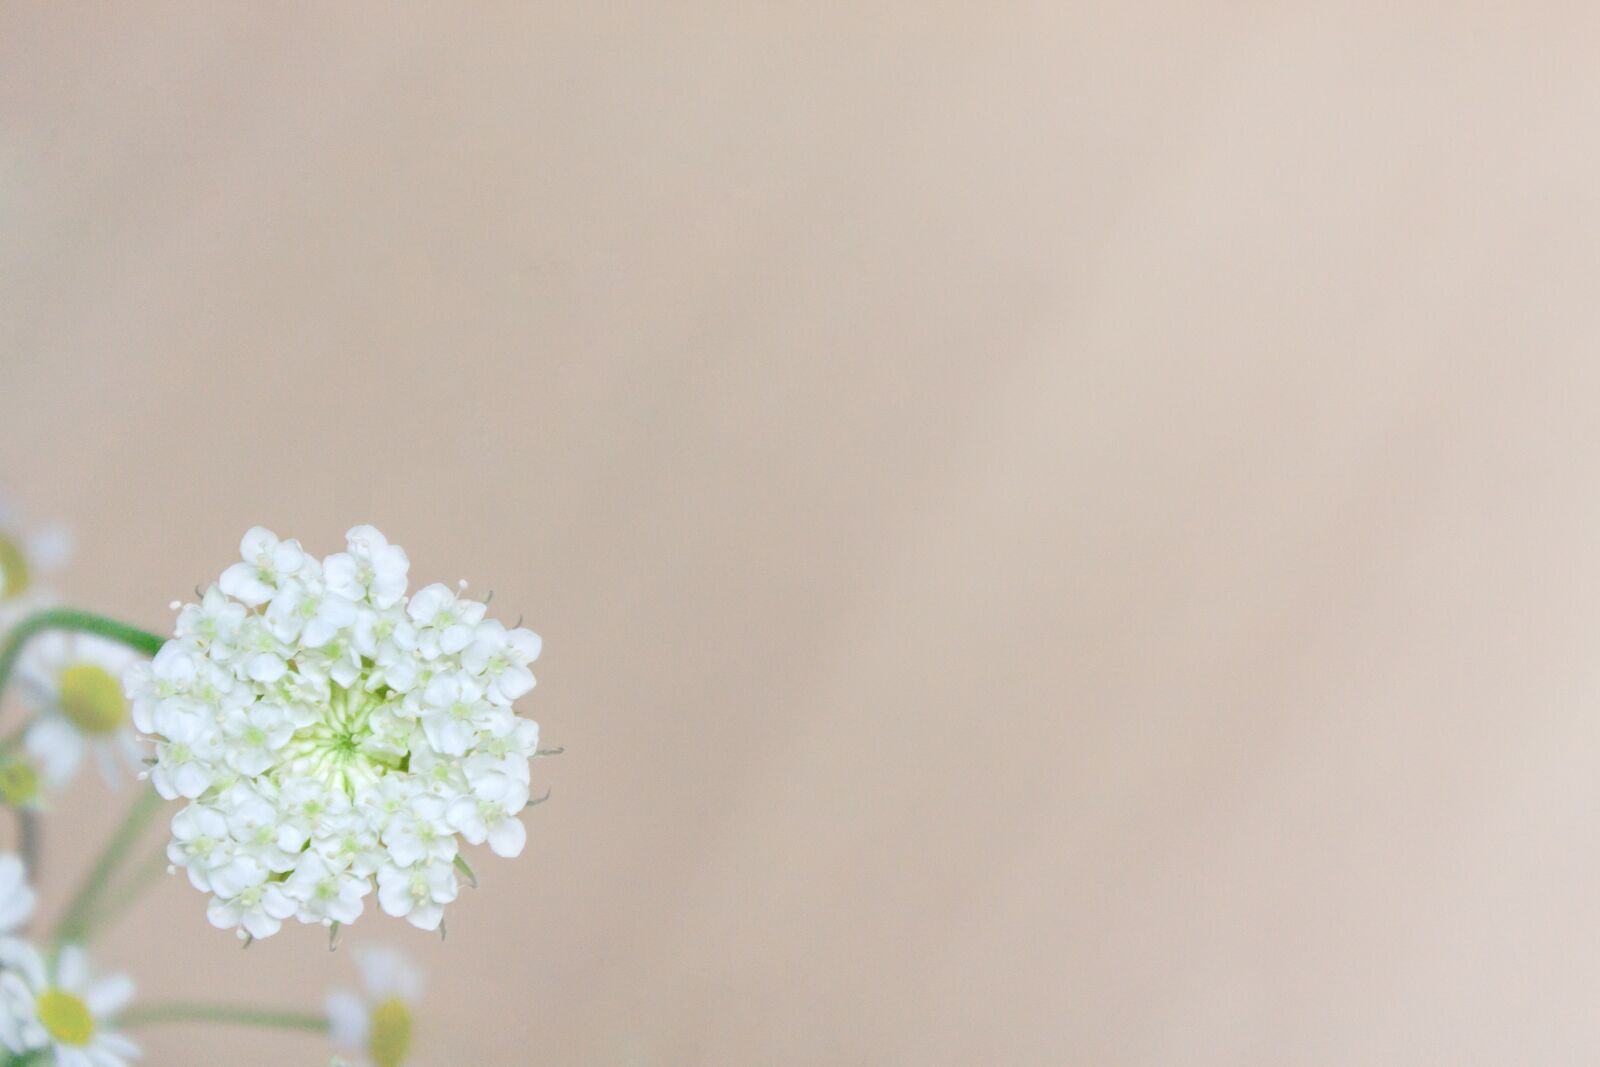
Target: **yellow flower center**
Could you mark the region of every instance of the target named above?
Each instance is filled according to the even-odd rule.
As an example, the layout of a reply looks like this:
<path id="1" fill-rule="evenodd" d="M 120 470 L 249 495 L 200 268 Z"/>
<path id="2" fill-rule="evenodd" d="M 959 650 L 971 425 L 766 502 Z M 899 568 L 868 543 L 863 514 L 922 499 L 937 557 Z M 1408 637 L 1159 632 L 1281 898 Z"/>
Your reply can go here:
<path id="1" fill-rule="evenodd" d="M 398 997 L 391 997 L 377 1004 L 373 1009 L 369 1053 L 376 1067 L 401 1067 L 410 1053 L 412 1037 L 412 1014 L 406 1003 Z"/>
<path id="2" fill-rule="evenodd" d="M 0 802 L 10 806 L 19 808 L 29 805 L 38 797 L 38 774 L 30 763 L 19 760 L 0 761 Z"/>
<path id="3" fill-rule="evenodd" d="M 64 669 L 60 677 L 60 705 L 67 718 L 86 734 L 104 735 L 116 732 L 128 719 L 128 708 L 120 686 L 115 678 L 102 667 L 89 663 L 76 663 Z"/>
<path id="4" fill-rule="evenodd" d="M 0 600 L 16 596 L 25 591 L 30 583 L 30 574 L 26 559 L 18 545 L 4 536 L 0 536 Z"/>
<path id="5" fill-rule="evenodd" d="M 86 1005 L 79 997 L 58 989 L 49 989 L 36 999 L 36 1008 L 41 1022 L 52 1038 L 61 1043 L 76 1046 L 87 1045 L 94 1031 L 94 1020 Z"/>

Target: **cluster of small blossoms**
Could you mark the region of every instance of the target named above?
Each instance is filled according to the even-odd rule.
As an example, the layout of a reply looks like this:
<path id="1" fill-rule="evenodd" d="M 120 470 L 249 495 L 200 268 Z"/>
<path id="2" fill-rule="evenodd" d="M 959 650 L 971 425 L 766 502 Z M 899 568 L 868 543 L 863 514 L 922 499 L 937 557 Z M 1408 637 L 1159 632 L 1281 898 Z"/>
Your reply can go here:
<path id="1" fill-rule="evenodd" d="M 162 797 L 190 801 L 173 819 L 168 855 L 199 890 L 213 894 L 207 913 L 213 924 L 256 938 L 270 936 L 289 918 L 328 925 L 354 922 L 374 889 L 383 912 L 435 930 L 458 890 L 459 842 L 485 843 L 501 857 L 520 854 L 527 835 L 517 815 L 530 803 L 530 760 L 537 752 L 538 727 L 511 707 L 535 685 L 529 665 L 540 653 L 538 635 L 485 618 L 485 604 L 437 583 L 407 595 L 408 557 L 374 528 L 350 529 L 345 551 L 320 560 L 263 528 L 252 528 L 241 541 L 242 562 L 229 566 L 198 602 L 180 606 L 175 635 L 149 663 L 135 664 L 124 678 L 135 725 L 157 742 L 149 777 Z"/>

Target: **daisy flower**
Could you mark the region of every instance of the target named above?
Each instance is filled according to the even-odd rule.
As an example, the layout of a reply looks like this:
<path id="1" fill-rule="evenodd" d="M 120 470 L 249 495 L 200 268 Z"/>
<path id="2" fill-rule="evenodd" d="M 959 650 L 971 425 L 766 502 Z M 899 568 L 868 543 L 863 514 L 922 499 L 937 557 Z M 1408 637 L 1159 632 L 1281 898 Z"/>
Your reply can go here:
<path id="1" fill-rule="evenodd" d="M 66 561 L 71 551 L 71 536 L 64 527 L 56 526 L 26 530 L 6 502 L 0 498 L 0 636 L 28 615 L 49 605 L 55 598 L 41 579 Z M 40 771 L 15 745 L 0 743 L 0 804 L 16 808 L 30 808 L 39 806 Z"/>
<path id="2" fill-rule="evenodd" d="M 35 893 L 26 880 L 26 872 L 22 861 L 16 854 L 0 852 L 0 937 L 13 933 L 25 924 L 31 916 L 36 903 Z"/>
<path id="3" fill-rule="evenodd" d="M 351 1067 L 401 1067 L 408 1062 L 412 1040 L 414 1007 L 422 995 L 422 974 L 410 961 L 393 949 L 374 948 L 356 951 L 356 960 L 362 976 L 362 993 L 340 989 L 329 993 L 325 1002 L 331 1033 L 335 1041 L 356 1051 L 363 1058 Z"/>
<path id="4" fill-rule="evenodd" d="M 33 946 L 18 939 L 0 940 L 0 1044 L 17 1054 L 42 1053 L 44 1058 L 36 1062 L 63 1067 L 124 1067 L 141 1054 L 138 1046 L 115 1029 L 113 1019 L 131 1000 L 135 986 L 129 976 L 117 974 L 96 979 L 91 976 L 86 956 L 78 946 L 63 947 L 52 969 Z"/>
<path id="5" fill-rule="evenodd" d="M 30 641 L 17 674 L 21 688 L 39 707 L 39 714 L 26 733 L 23 746 L 49 786 L 59 789 L 75 776 L 88 752 L 93 752 L 102 775 L 111 786 L 140 771 L 142 752 L 119 679 L 139 657 L 124 645 L 90 634 L 47 632 Z"/>
<path id="6" fill-rule="evenodd" d="M 0 631 L 51 599 L 40 579 L 64 564 L 71 554 L 72 537 L 65 527 L 53 525 L 26 531 L 8 504 L 0 499 Z"/>
<path id="7" fill-rule="evenodd" d="M 512 707 L 536 684 L 529 667 L 542 649 L 537 634 L 486 618 L 486 605 L 440 583 L 407 594 L 409 557 L 373 527 L 350 529 L 344 551 L 322 559 L 258 526 L 244 534 L 240 556 L 196 602 L 180 606 L 174 635 L 149 663 L 135 662 L 124 677 L 133 723 L 157 743 L 150 779 L 161 796 L 189 802 L 173 819 L 169 859 L 210 895 L 209 921 L 247 937 L 270 937 L 287 918 L 334 927 L 356 921 L 375 892 L 380 910 L 424 929 L 437 929 L 459 890 L 458 873 L 471 871 L 459 854 L 463 840 L 510 858 L 522 852 L 527 834 L 517 816 L 530 804 L 530 759 L 537 754 L 538 726 Z"/>

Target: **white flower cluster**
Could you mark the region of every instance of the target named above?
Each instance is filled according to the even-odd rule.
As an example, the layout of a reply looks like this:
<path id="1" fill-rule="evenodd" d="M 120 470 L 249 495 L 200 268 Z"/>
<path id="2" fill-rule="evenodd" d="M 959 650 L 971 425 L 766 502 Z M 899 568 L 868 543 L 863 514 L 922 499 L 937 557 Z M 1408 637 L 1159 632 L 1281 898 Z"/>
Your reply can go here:
<path id="1" fill-rule="evenodd" d="M 261 527 L 243 537 L 241 556 L 197 602 L 181 606 L 174 638 L 147 664 L 135 664 L 125 678 L 135 726 L 157 740 L 151 779 L 162 796 L 192 801 L 173 818 L 168 855 L 211 900 L 210 922 L 256 938 L 272 935 L 287 918 L 328 925 L 355 921 L 374 888 L 382 911 L 434 930 L 457 893 L 458 837 L 508 857 L 521 853 L 527 835 L 517 816 L 530 801 L 530 758 L 537 752 L 538 724 L 516 714 L 511 705 L 535 686 L 529 665 L 541 651 L 538 635 L 485 618 L 485 605 L 437 583 L 407 595 L 408 557 L 370 525 L 349 530 L 346 551 L 320 560 Z"/>

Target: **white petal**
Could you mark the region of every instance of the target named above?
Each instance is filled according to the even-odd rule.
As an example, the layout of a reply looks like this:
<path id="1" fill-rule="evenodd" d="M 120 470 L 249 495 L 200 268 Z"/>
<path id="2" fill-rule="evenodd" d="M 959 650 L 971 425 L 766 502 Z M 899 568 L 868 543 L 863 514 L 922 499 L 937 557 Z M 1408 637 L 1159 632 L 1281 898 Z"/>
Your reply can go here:
<path id="1" fill-rule="evenodd" d="M 523 696 L 534 688 L 536 683 L 534 675 L 525 667 L 512 665 L 498 675 L 495 680 L 495 687 L 507 703 L 513 702 Z"/>
<path id="2" fill-rule="evenodd" d="M 209 772 L 194 763 L 187 763 L 177 768 L 172 785 L 178 794 L 190 799 L 196 799 L 209 787 L 211 779 Z M 174 799 L 172 796 L 165 799 Z"/>
<path id="3" fill-rule="evenodd" d="M 274 590 L 259 578 L 257 568 L 248 564 L 240 563 L 229 566 L 223 573 L 218 583 L 222 591 L 251 606 L 258 606 L 271 598 Z"/>
<path id="4" fill-rule="evenodd" d="M 53 1041 L 54 1067 L 97 1067 L 86 1049 L 67 1045 Z"/>
<path id="5" fill-rule="evenodd" d="M 278 539 L 272 531 L 260 526 L 256 526 L 249 529 L 243 536 L 240 543 L 240 557 L 247 561 L 256 561 L 269 554 L 278 545 Z"/>
<path id="6" fill-rule="evenodd" d="M 53 523 L 33 531 L 28 540 L 28 557 L 35 568 L 45 571 L 56 570 L 69 559 L 73 551 L 75 538 L 70 528 L 62 524 Z"/>
<path id="7" fill-rule="evenodd" d="M 51 715 L 38 720 L 29 728 L 25 741 L 26 750 L 40 763 L 46 779 L 52 786 L 58 787 L 69 781 L 76 772 L 83 758 L 84 746 L 82 735 L 66 719 Z"/>
<path id="8" fill-rule="evenodd" d="M 247 933 L 257 940 L 264 939 L 278 933 L 282 926 L 281 920 L 258 910 L 253 910 L 243 915 L 241 924 Z"/>
<path id="9" fill-rule="evenodd" d="M 306 558 L 304 553 L 297 541 L 292 540 L 278 544 L 272 552 L 272 564 L 274 569 L 281 574 L 292 574 L 299 571 Z"/>
<path id="10" fill-rule="evenodd" d="M 405 916 L 413 907 L 414 902 L 403 879 L 384 883 L 380 882 L 378 893 L 380 907 L 388 914 L 395 917 Z"/>
<path id="11" fill-rule="evenodd" d="M 374 525 L 362 524 L 351 528 L 346 532 L 347 546 L 351 552 L 371 556 L 388 545 L 387 538 Z"/>
<path id="12" fill-rule="evenodd" d="M 232 902 L 213 897 L 207 907 L 207 919 L 215 927 L 219 929 L 231 929 L 238 926 L 242 917 L 242 910 Z"/>
<path id="13" fill-rule="evenodd" d="M 449 588 L 439 583 L 433 583 L 417 591 L 408 603 L 407 611 L 411 618 L 420 624 L 425 625 L 431 621 L 443 607 L 454 599 L 454 595 Z"/>
<path id="14" fill-rule="evenodd" d="M 536 633 L 525 628 L 518 628 L 509 632 L 507 636 L 507 643 L 527 662 L 532 662 L 538 659 L 542 650 L 542 638 Z"/>
<path id="15" fill-rule="evenodd" d="M 329 591 L 354 600 L 359 600 L 365 596 L 365 590 L 362 586 L 359 577 L 359 566 L 349 554 L 341 553 L 326 557 L 323 561 L 323 576 Z"/>
<path id="16" fill-rule="evenodd" d="M 133 999 L 135 987 L 132 977 L 119 973 L 107 976 L 92 983 L 88 988 L 84 998 L 85 1004 L 96 1017 L 106 1017 L 115 1016 Z"/>
<path id="17" fill-rule="evenodd" d="M 283 659 L 271 653 L 260 653 L 250 659 L 247 669 L 248 676 L 254 681 L 268 683 L 274 682 L 281 678 L 286 672 L 287 668 Z"/>
<path id="18" fill-rule="evenodd" d="M 126 1067 L 125 1060 L 140 1058 L 142 1053 L 139 1045 L 122 1033 L 102 1031 L 96 1038 L 92 1047 L 94 1052 L 102 1055 L 100 1067 Z"/>
<path id="19" fill-rule="evenodd" d="M 42 989 L 48 984 L 49 978 L 42 957 L 33 946 L 19 939 L 11 938 L 0 938 L 0 970 L 16 971 L 26 981 L 27 985 L 35 989 Z"/>
<path id="20" fill-rule="evenodd" d="M 301 642 L 305 647 L 313 649 L 322 648 L 337 635 L 338 627 L 318 615 L 307 622 L 302 633 Z"/>
<path id="21" fill-rule="evenodd" d="M 356 961 L 362 976 L 363 987 L 370 1001 L 377 1002 L 395 996 L 413 1002 L 421 998 L 422 978 L 420 971 L 400 952 L 386 945 L 357 950 Z"/>
<path id="22" fill-rule="evenodd" d="M 509 817 L 498 822 L 489 829 L 488 842 L 492 850 L 501 857 L 510 858 L 518 856 L 524 849 L 526 841 L 526 829 L 520 820 L 514 817 Z"/>
<path id="23" fill-rule="evenodd" d="M 334 1041 L 352 1048 L 365 1050 L 370 1030 L 370 1020 L 364 1003 L 352 993 L 345 990 L 334 990 L 327 995 L 324 1002 L 324 1008 L 329 1020 L 331 1035 Z"/>
<path id="24" fill-rule="evenodd" d="M 0 854 L 0 935 L 16 929 L 28 920 L 35 908 L 36 896 L 33 889 L 26 884 L 24 866 L 17 856 L 10 854 Z"/>
<path id="25" fill-rule="evenodd" d="M 60 950 L 55 969 L 55 984 L 68 992 L 77 993 L 81 992 L 87 982 L 89 973 L 86 954 L 79 945 L 67 945 Z"/>

